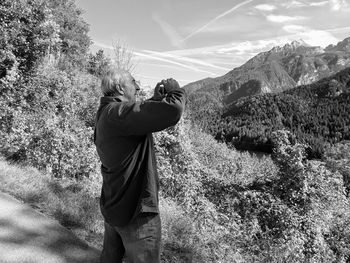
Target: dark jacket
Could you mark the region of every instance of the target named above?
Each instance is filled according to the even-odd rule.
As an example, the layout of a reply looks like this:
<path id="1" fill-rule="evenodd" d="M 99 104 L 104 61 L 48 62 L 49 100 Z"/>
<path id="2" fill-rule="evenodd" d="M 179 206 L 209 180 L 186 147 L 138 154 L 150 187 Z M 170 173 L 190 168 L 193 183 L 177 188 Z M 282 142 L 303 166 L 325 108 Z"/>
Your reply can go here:
<path id="1" fill-rule="evenodd" d="M 185 94 L 183 89 L 175 89 L 170 92 L 160 101 L 156 101 L 150 100 L 142 102 L 131 102 L 123 101 L 123 98 L 105 97 L 101 97 L 100 106 L 96 115 L 95 134 L 94 139 L 98 154 L 101 161 L 101 170 L 103 178 L 103 183 L 101 195 L 101 211 L 106 221 L 112 225 L 119 226 L 126 225 L 134 217 L 141 212 L 145 212 L 158 213 L 158 192 L 159 186 L 152 132 L 156 132 L 176 124 L 179 120 L 184 109 L 185 99 Z"/>

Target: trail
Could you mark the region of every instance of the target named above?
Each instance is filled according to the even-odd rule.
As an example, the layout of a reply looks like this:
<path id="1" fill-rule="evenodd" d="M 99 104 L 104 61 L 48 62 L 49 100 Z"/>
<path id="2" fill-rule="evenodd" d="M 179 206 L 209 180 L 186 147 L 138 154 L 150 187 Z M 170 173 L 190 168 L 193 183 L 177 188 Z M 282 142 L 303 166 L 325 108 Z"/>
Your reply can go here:
<path id="1" fill-rule="evenodd" d="M 99 250 L 89 247 L 86 243 L 79 239 L 70 231 L 60 225 L 57 221 L 50 219 L 35 211 L 27 205 L 21 203 L 12 197 L 6 194 L 0 192 L 0 263 L 99 263 Z"/>

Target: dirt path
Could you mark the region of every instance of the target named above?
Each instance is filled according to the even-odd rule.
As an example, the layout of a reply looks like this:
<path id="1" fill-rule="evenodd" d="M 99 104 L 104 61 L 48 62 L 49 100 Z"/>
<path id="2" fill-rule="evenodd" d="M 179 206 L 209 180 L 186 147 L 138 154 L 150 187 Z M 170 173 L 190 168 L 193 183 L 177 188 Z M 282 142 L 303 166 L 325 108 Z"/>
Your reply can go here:
<path id="1" fill-rule="evenodd" d="M 0 263 L 99 263 L 99 250 L 90 247 L 85 243 L 77 238 L 72 232 L 58 224 L 59 223 L 35 211 L 27 205 L 23 204 L 6 194 L 0 193 Z"/>

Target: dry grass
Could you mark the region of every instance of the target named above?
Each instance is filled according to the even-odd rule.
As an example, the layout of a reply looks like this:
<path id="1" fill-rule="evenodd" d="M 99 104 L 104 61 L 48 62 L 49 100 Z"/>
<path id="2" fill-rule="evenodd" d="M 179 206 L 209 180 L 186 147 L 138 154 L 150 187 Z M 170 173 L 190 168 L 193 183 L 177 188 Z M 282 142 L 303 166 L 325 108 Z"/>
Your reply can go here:
<path id="1" fill-rule="evenodd" d="M 70 229 L 81 238 L 85 240 L 91 245 L 95 247 L 101 248 L 103 236 L 103 220 L 99 208 L 99 200 L 91 190 L 91 185 L 87 185 L 88 181 L 77 182 L 74 180 L 62 179 L 58 180 L 45 173 L 41 172 L 34 168 L 26 166 L 21 166 L 8 163 L 4 159 L 0 159 L 0 191 L 6 192 L 50 217 L 56 219 L 64 226 Z"/>

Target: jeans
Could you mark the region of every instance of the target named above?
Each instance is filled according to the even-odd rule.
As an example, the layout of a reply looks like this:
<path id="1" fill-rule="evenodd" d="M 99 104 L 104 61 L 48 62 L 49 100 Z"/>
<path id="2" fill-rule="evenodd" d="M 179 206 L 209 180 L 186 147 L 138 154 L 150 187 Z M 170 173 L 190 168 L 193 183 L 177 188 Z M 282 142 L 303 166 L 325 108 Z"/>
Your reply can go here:
<path id="1" fill-rule="evenodd" d="M 105 230 L 103 248 L 101 255 L 101 263 L 122 263 L 124 258 L 127 263 L 160 263 L 161 223 L 159 214 L 147 213 L 141 213 L 126 226 L 120 227 L 112 226 L 105 222 Z"/>

